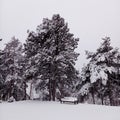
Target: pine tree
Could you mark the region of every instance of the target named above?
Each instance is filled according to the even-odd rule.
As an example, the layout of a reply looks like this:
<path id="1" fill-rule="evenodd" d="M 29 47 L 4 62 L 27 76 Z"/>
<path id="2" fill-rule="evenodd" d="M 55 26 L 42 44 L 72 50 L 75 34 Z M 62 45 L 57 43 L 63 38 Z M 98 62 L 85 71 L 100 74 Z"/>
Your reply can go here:
<path id="1" fill-rule="evenodd" d="M 4 66 L 4 59 L 3 55 L 4 57 L 4 53 L 1 49 L 0 52 L 0 101 L 2 98 L 4 85 L 4 74 L 3 70 Z M 2 40 L 1 38 L 0 41 Z"/>
<path id="2" fill-rule="evenodd" d="M 28 38 L 27 38 L 25 46 L 25 53 L 26 57 L 29 61 L 28 70 L 27 68 L 26 74 L 26 78 L 28 79 L 32 79 L 37 83 L 35 88 L 40 90 L 39 91 L 45 90 L 48 96 L 49 96 L 49 100 L 55 100 L 56 96 L 56 91 L 59 91 L 62 95 L 65 88 L 70 86 L 74 80 L 75 76 L 77 76 L 76 71 L 74 67 L 76 61 L 79 54 L 74 52 L 75 48 L 77 48 L 78 42 L 79 39 L 74 38 L 74 35 L 70 33 L 68 27 L 67 23 L 65 23 L 64 19 L 59 16 L 61 15 L 53 15 L 52 19 L 43 19 L 43 23 L 38 26 L 36 30 L 36 32 L 29 32 Z"/>
<path id="3" fill-rule="evenodd" d="M 87 58 L 90 59 L 90 63 L 92 74 L 91 72 L 91 77 L 92 81 L 97 83 L 98 85 L 97 89 L 98 95 L 98 96 L 102 96 L 100 97 L 103 105 L 103 99 L 106 95 L 107 93 L 107 97 L 108 95 L 110 101 L 110 105 L 112 105 L 112 102 L 115 96 L 116 85 L 114 84 L 115 82 L 113 78 L 112 80 L 111 76 L 114 74 L 112 73 L 116 73 L 116 63 L 113 61 L 115 61 L 117 52 L 116 49 L 113 48 L 110 43 L 110 39 L 109 37 L 105 37 L 104 39 L 103 37 L 103 41 L 101 45 L 97 50 L 97 51 L 93 53 L 87 52 L 86 51 L 87 55 Z M 101 82 L 98 81 L 101 80 Z"/>
<path id="4" fill-rule="evenodd" d="M 22 87 L 23 77 L 22 78 L 23 72 L 23 58 L 22 51 L 23 53 L 22 45 L 19 41 L 19 40 L 14 37 L 13 37 L 9 43 L 7 43 L 3 51 L 4 51 L 4 56 L 3 54 L 4 61 L 3 68 L 5 85 L 4 89 L 4 93 L 3 98 L 4 100 L 8 100 L 11 96 L 15 96 L 14 97 L 16 100 L 23 99 L 19 97 L 22 97 L 18 95 L 20 93 L 17 91 L 22 91 Z"/>
<path id="5" fill-rule="evenodd" d="M 89 66 L 89 64 L 83 66 L 80 74 L 80 79 L 79 77 L 78 83 L 76 87 L 76 95 L 79 101 L 79 102 L 83 102 L 88 100 L 89 98 L 90 91 L 91 87 L 91 82 L 90 78 L 91 72 Z"/>

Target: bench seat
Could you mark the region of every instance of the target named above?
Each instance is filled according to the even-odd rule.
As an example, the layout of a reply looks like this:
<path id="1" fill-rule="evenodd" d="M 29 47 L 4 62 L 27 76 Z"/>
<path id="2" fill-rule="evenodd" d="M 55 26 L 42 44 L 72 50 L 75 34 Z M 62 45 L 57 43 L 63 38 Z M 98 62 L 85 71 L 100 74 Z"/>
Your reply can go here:
<path id="1" fill-rule="evenodd" d="M 63 97 L 65 98 L 61 98 L 60 101 L 62 103 L 71 103 L 78 104 L 78 99 L 75 97 Z"/>

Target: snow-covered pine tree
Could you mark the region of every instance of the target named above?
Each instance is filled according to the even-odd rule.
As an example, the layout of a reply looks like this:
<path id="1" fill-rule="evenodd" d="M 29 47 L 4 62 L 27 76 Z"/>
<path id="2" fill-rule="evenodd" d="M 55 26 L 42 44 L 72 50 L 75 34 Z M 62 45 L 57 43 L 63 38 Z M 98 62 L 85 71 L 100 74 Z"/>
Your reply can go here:
<path id="1" fill-rule="evenodd" d="M 2 98 L 4 85 L 4 74 L 3 70 L 4 66 L 4 59 L 3 55 L 4 57 L 4 53 L 1 49 L 0 52 L 0 101 Z M 1 38 L 0 41 L 2 40 Z"/>
<path id="2" fill-rule="evenodd" d="M 103 37 L 103 42 L 102 42 L 100 47 L 98 48 L 96 52 L 92 53 L 93 52 L 86 52 L 87 54 L 87 59 L 90 59 L 91 74 L 91 78 L 92 82 L 97 82 L 98 80 L 98 83 L 103 84 L 101 85 L 107 88 L 104 88 L 104 92 L 103 92 L 105 96 L 104 96 L 100 93 L 98 93 L 100 97 L 102 95 L 101 99 L 102 101 L 102 105 L 103 103 L 103 99 L 106 95 L 107 92 L 107 97 L 108 95 L 110 101 L 110 105 L 112 105 L 112 102 L 115 96 L 116 86 L 114 83 L 114 79 L 111 79 L 110 76 L 114 73 L 116 73 L 116 69 L 115 65 L 113 65 L 115 59 L 116 53 L 117 55 L 116 49 L 113 48 L 110 43 L 110 39 L 109 37 L 105 37 L 104 39 Z M 96 88 L 100 90 L 96 90 L 99 92 L 100 91 L 102 92 L 103 87 L 100 87 Z M 99 82 L 100 79 L 103 82 Z"/>
<path id="3" fill-rule="evenodd" d="M 21 97 L 20 99 L 21 95 L 19 96 L 20 91 L 22 94 L 22 87 L 23 77 L 22 79 L 23 71 L 23 63 L 24 59 L 22 54 L 23 50 L 22 45 L 19 41 L 19 40 L 14 37 L 13 37 L 9 43 L 7 43 L 3 51 L 4 51 L 4 65 L 3 69 L 4 75 L 5 86 L 4 91 L 5 89 L 3 97 L 4 100 L 8 100 L 11 96 L 15 96 L 13 97 L 17 100 L 23 99 Z"/>
<path id="4" fill-rule="evenodd" d="M 89 64 L 83 66 L 80 74 L 80 78 L 77 86 L 76 94 L 78 97 L 79 102 L 88 102 L 89 98 L 90 98 L 90 94 L 92 94 L 93 99 L 93 103 L 95 103 L 94 96 L 94 91 L 92 91 L 93 85 L 90 78 L 91 74 L 91 70 L 89 66 Z"/>
<path id="5" fill-rule="evenodd" d="M 43 19 L 42 25 L 41 23 L 38 27 L 37 26 L 36 32 L 29 32 L 28 37 L 26 41 L 25 48 L 25 55 L 29 62 L 28 68 L 26 71 L 26 78 L 34 80 L 37 84 L 36 89 L 39 89 L 39 91 L 43 91 L 45 90 L 47 92 L 43 92 L 49 96 L 49 100 L 55 100 L 56 96 L 56 92 L 59 92 L 62 96 L 65 91 L 72 86 L 72 80 L 73 82 L 77 75 L 76 73 L 77 73 L 74 67 L 76 61 L 79 54 L 74 51 L 78 44 L 79 39 L 74 38 L 74 35 L 69 32 L 68 26 L 64 19 L 60 17 L 60 15 L 56 14 L 58 15 L 53 15 L 52 19 L 47 19 L 49 18 Z"/>

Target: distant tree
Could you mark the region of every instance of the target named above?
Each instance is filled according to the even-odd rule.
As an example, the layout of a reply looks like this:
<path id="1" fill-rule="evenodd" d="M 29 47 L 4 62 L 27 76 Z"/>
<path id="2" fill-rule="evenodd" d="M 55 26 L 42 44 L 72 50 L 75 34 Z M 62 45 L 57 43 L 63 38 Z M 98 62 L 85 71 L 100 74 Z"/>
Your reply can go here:
<path id="1" fill-rule="evenodd" d="M 49 100 L 53 100 L 54 101 L 56 97 L 56 92 L 58 92 L 61 94 L 65 93 L 65 92 L 69 87 L 73 87 L 72 85 L 75 78 L 76 80 L 77 73 L 74 66 L 76 61 L 79 54 L 74 51 L 78 44 L 78 39 L 74 38 L 74 35 L 70 33 L 68 27 L 67 23 L 65 23 L 64 19 L 59 16 L 61 15 L 53 15 L 52 19 L 43 19 L 43 23 L 38 26 L 36 30 L 36 32 L 29 32 L 28 37 L 26 41 L 25 48 L 25 55 L 29 62 L 28 68 L 26 71 L 26 79 L 32 79 L 36 84 L 36 89 L 39 91 L 44 91 L 43 93 L 49 96 Z"/>
<path id="2" fill-rule="evenodd" d="M 91 85 L 90 75 L 91 73 L 90 74 L 89 64 L 83 66 L 80 74 L 80 79 L 79 77 L 78 83 L 76 87 L 76 95 L 78 98 L 79 102 L 84 102 L 88 100 L 89 98 L 90 91 Z"/>
<path id="3" fill-rule="evenodd" d="M 98 48 L 96 52 L 92 53 L 90 52 L 86 52 L 87 54 L 87 59 L 90 59 L 91 74 L 91 77 L 92 81 L 98 83 L 97 90 L 98 94 L 100 97 L 102 101 L 102 105 L 103 103 L 103 99 L 106 95 L 107 94 L 109 98 L 111 106 L 112 104 L 112 102 L 115 96 L 113 95 L 115 95 L 116 85 L 113 83 L 115 83 L 114 79 L 111 79 L 110 76 L 114 73 L 116 73 L 116 65 L 115 67 L 116 63 L 115 62 L 116 56 L 118 52 L 112 47 L 110 43 L 110 39 L 109 37 L 105 37 L 104 39 L 103 37 L 103 42 L 99 48 Z M 98 81 L 102 80 L 101 81 L 101 82 Z"/>
<path id="4" fill-rule="evenodd" d="M 9 43 L 7 43 L 3 51 L 4 53 L 3 57 L 4 61 L 2 65 L 3 65 L 3 69 L 2 69 L 4 81 L 4 86 L 5 84 L 4 91 L 4 96 L 3 94 L 4 100 L 5 100 L 9 99 L 13 94 L 16 100 L 17 100 L 19 96 L 18 97 L 18 93 L 17 90 L 21 90 L 22 92 L 22 87 L 23 77 L 22 79 L 23 73 L 23 63 L 24 59 L 22 54 L 23 50 L 22 45 L 19 41 L 19 40 L 14 37 L 13 37 Z M 14 90 L 14 94 L 13 92 Z M 19 99 L 21 99 L 20 97 Z"/>
<path id="5" fill-rule="evenodd" d="M 4 86 L 4 80 L 3 75 L 4 75 L 3 71 L 4 65 L 4 59 L 3 55 L 4 57 L 4 53 L 1 49 L 0 51 L 0 101 L 2 99 L 3 91 L 2 90 Z M 1 40 L 2 40 L 2 39 L 1 38 Z"/>

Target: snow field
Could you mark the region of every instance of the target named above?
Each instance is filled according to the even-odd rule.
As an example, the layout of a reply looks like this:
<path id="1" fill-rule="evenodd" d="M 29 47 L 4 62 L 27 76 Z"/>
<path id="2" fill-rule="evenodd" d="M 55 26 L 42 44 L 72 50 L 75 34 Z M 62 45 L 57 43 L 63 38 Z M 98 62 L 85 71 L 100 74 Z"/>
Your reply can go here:
<path id="1" fill-rule="evenodd" d="M 97 105 L 79 104 L 76 105 L 72 104 L 61 104 L 58 102 L 49 102 L 31 101 L 22 101 L 22 102 L 4 103 L 0 103 L 0 120 L 120 120 L 120 107 L 114 107 Z"/>

